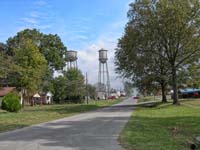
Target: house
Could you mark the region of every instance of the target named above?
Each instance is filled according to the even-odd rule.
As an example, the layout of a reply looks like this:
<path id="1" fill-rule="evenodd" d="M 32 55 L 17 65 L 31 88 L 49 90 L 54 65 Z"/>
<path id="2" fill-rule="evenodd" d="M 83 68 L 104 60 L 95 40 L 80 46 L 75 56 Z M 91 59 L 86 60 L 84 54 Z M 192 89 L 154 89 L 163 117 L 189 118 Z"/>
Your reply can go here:
<path id="1" fill-rule="evenodd" d="M 51 104 L 53 100 L 53 98 L 52 100 L 53 94 L 50 92 L 48 92 L 45 96 L 46 105 L 47 104 Z"/>
<path id="2" fill-rule="evenodd" d="M 31 100 L 31 104 L 32 106 L 36 104 L 41 104 L 39 105 L 44 104 L 51 104 L 52 102 L 52 95 L 53 97 L 52 93 L 48 92 L 47 94 L 42 94 L 36 93 L 32 96 Z"/>
<path id="3" fill-rule="evenodd" d="M 4 96 L 16 89 L 15 87 L 0 87 L 0 105 L 1 107 L 2 100 Z"/>

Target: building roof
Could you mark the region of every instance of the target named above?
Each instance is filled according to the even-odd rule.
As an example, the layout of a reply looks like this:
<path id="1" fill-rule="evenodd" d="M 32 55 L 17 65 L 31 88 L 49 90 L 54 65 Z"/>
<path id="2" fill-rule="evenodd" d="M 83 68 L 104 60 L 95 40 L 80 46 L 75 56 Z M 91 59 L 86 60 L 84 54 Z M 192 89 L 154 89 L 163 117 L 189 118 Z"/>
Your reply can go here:
<path id="1" fill-rule="evenodd" d="M 1 88 L 0 89 L 0 97 L 2 97 L 9 93 L 15 89 L 15 87 L 3 87 Z"/>
<path id="2" fill-rule="evenodd" d="M 40 98 L 40 95 L 37 93 L 32 96 L 35 98 Z"/>

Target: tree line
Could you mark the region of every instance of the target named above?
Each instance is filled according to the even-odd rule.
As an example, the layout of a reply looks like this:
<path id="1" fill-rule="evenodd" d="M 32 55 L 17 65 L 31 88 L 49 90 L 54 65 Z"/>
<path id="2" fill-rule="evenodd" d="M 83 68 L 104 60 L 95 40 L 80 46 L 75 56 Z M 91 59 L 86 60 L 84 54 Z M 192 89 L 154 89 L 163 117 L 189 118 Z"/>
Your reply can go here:
<path id="1" fill-rule="evenodd" d="M 55 102 L 59 102 L 69 100 L 73 100 L 82 99 L 85 93 L 85 83 L 84 77 L 80 70 L 76 69 L 71 69 L 64 72 L 65 62 L 65 55 L 67 48 L 63 43 L 58 35 L 49 34 L 45 34 L 36 29 L 25 29 L 25 30 L 18 32 L 15 36 L 11 37 L 4 43 L 0 43 L 0 86 L 13 86 L 23 93 L 23 98 L 28 101 L 31 96 L 36 92 L 44 93 L 51 92 L 54 96 L 53 98 Z M 61 72 L 62 76 L 54 77 L 54 72 Z"/>
<path id="2" fill-rule="evenodd" d="M 179 104 L 178 95 L 178 89 L 187 87 L 198 88 L 200 85 L 199 72 L 200 74 L 200 62 L 199 60 L 200 54 L 200 4 L 199 0 L 136 0 L 135 2 L 130 4 L 130 8 L 128 12 L 128 22 L 126 25 L 124 35 L 119 39 L 117 48 L 115 54 L 115 58 L 116 72 L 124 78 L 131 80 L 141 93 L 151 93 L 155 90 L 162 90 L 162 102 L 167 102 L 166 95 L 167 90 L 172 89 L 173 91 L 173 104 Z"/>

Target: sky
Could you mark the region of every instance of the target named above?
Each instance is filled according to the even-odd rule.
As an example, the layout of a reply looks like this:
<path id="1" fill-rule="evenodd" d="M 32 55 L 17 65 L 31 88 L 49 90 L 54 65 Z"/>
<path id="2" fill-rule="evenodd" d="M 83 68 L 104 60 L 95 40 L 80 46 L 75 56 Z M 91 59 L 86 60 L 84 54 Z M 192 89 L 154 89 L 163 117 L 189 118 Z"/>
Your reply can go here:
<path id="1" fill-rule="evenodd" d="M 123 35 L 125 26 L 128 20 L 127 17 L 127 12 L 129 8 L 129 4 L 134 0 L 0 0 L 0 42 L 5 42 L 10 37 L 15 36 L 17 32 L 27 28 L 35 28 L 46 34 L 50 33 L 54 34 L 58 34 L 68 50 L 74 50 L 78 51 L 78 66 L 83 74 L 88 73 L 88 77 L 89 83 L 93 84 L 97 82 L 98 72 L 98 50 L 103 48 L 108 50 L 108 63 L 111 87 L 118 89 L 123 88 L 122 81 L 114 71 L 114 53 L 119 38 Z"/>

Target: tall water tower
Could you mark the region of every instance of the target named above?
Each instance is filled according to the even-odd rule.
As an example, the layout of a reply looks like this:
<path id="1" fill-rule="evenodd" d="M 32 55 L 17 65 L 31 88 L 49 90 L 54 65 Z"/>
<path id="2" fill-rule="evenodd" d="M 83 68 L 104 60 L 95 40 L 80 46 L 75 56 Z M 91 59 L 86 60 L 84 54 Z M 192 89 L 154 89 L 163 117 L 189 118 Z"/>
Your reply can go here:
<path id="1" fill-rule="evenodd" d="M 107 61 L 108 59 L 107 54 L 107 50 L 102 49 L 100 50 L 99 51 L 99 65 L 98 80 L 98 97 L 101 99 L 106 99 L 110 94 L 110 85 L 109 74 Z"/>
<path id="2" fill-rule="evenodd" d="M 77 58 L 78 60 L 77 55 L 77 51 L 69 50 L 70 51 L 66 51 L 66 56 L 65 57 L 67 64 L 67 69 L 76 68 L 78 68 L 77 63 Z"/>

